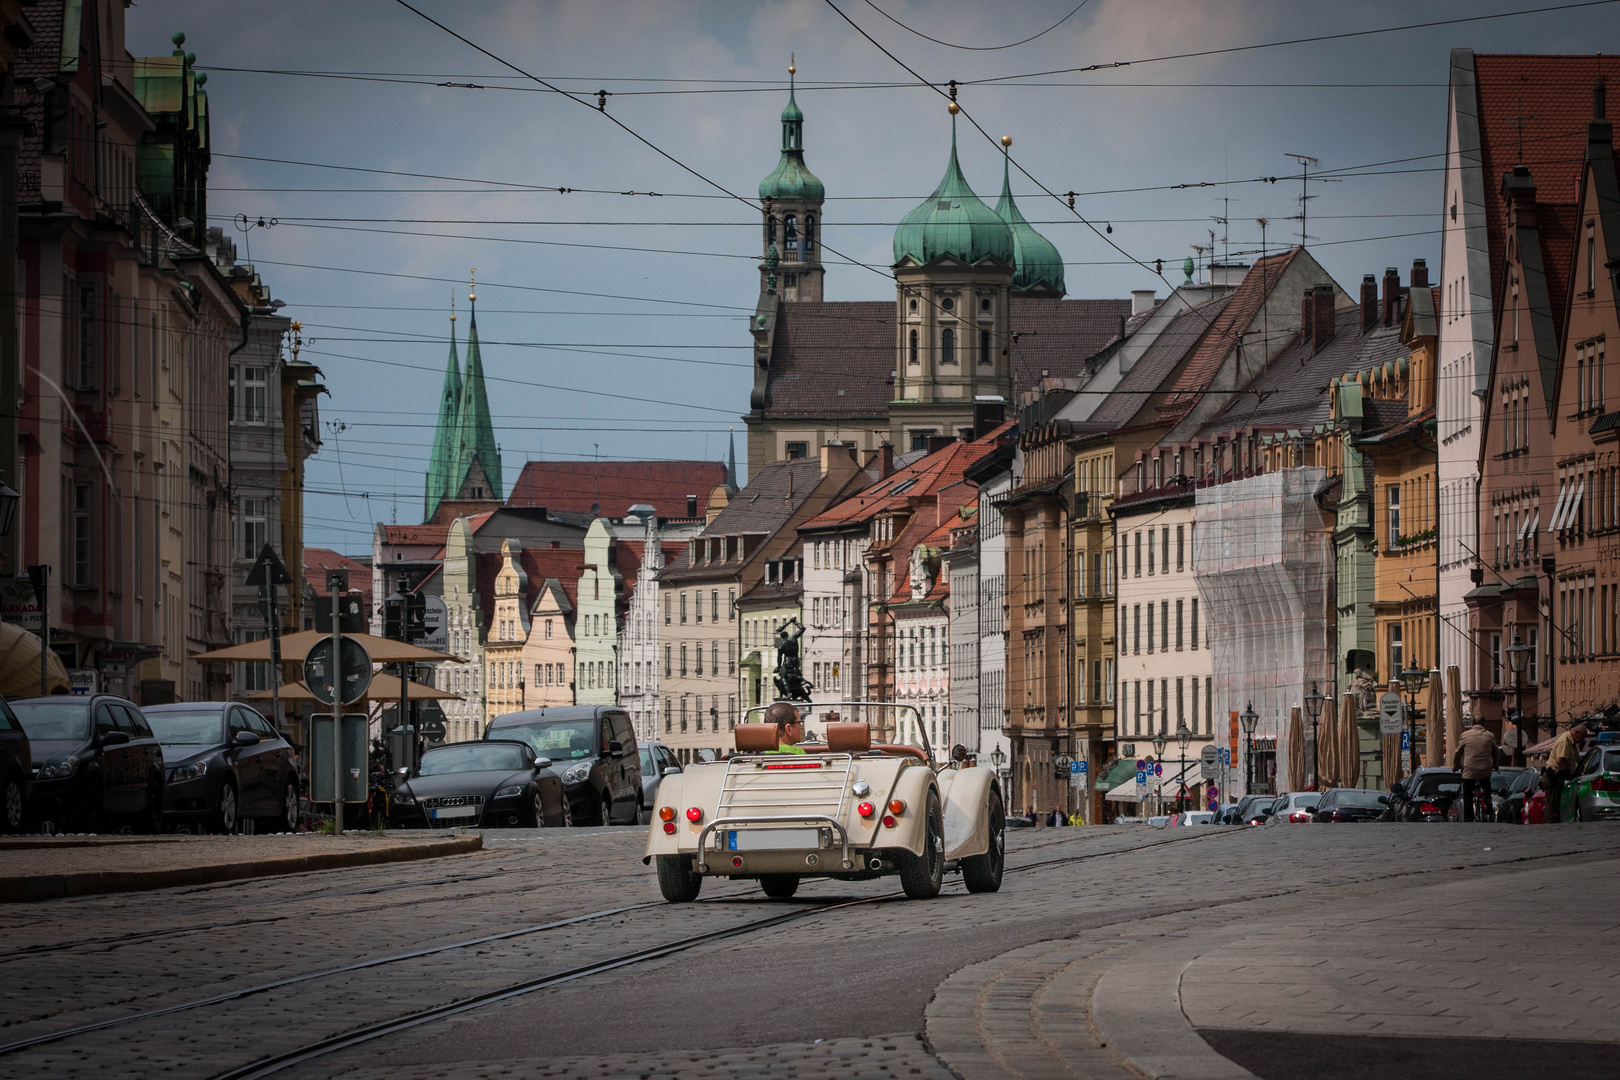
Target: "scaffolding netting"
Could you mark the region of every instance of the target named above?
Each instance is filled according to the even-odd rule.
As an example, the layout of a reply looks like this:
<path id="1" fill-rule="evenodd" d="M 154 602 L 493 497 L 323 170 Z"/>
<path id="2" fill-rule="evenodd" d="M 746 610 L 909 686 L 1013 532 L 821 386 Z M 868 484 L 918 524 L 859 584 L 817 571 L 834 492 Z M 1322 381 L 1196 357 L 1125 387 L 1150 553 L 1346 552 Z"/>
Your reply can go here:
<path id="1" fill-rule="evenodd" d="M 1332 694 L 1327 632 L 1330 616 L 1333 552 L 1330 533 L 1315 500 L 1327 477 L 1322 468 L 1302 466 L 1199 489 L 1194 532 L 1195 581 L 1205 609 L 1218 708 L 1242 712 L 1251 702 L 1258 717 L 1255 739 L 1275 739 L 1276 791 L 1286 790 L 1290 708 L 1302 705 L 1312 680 L 1318 680 L 1325 693 Z"/>

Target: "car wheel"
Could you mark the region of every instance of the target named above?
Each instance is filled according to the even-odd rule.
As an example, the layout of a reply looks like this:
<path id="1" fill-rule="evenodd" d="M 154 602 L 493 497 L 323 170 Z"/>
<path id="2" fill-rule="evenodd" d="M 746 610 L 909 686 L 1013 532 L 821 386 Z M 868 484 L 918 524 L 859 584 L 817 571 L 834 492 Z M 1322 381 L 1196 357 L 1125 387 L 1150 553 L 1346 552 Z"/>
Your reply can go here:
<path id="1" fill-rule="evenodd" d="M 799 875 L 777 874 L 761 876 L 760 881 L 761 887 L 766 896 L 773 899 L 787 899 L 792 897 L 796 892 L 800 883 Z"/>
<path id="2" fill-rule="evenodd" d="M 274 830 L 286 832 L 296 832 L 299 822 L 299 801 L 296 783 L 289 777 L 284 786 L 280 812 L 274 820 Z"/>
<path id="3" fill-rule="evenodd" d="M 692 867 L 691 857 L 684 855 L 661 855 L 656 858 L 657 874 L 660 892 L 668 903 L 688 903 L 696 900 L 700 892 L 703 879 Z"/>
<path id="4" fill-rule="evenodd" d="M 161 833 L 163 828 L 163 800 L 164 790 L 162 778 L 154 777 L 148 783 L 146 804 L 136 819 L 137 831 L 153 835 Z"/>
<path id="5" fill-rule="evenodd" d="M 635 806 L 633 818 L 625 824 L 635 826 L 644 826 L 647 820 L 644 809 L 638 801 Z"/>
<path id="6" fill-rule="evenodd" d="M 575 823 L 571 801 L 564 791 L 561 796 L 562 810 L 562 821 L 561 823 L 564 828 L 570 828 L 575 827 Z"/>
<path id="7" fill-rule="evenodd" d="M 529 826 L 535 828 L 543 828 L 545 824 L 545 817 L 542 797 L 540 792 L 537 788 L 533 793 L 531 801 Z"/>
<path id="8" fill-rule="evenodd" d="M 938 792 L 930 789 L 925 808 L 925 835 L 922 855 L 914 855 L 906 851 L 899 854 L 901 884 L 906 895 L 909 899 L 928 899 L 937 896 L 941 887 L 944 863 L 943 818 Z"/>
<path id="9" fill-rule="evenodd" d="M 612 824 L 611 815 L 612 805 L 611 796 L 604 792 L 601 803 L 599 824 L 605 827 Z"/>
<path id="10" fill-rule="evenodd" d="M 984 854 L 965 858 L 961 863 L 964 883 L 969 891 L 974 893 L 998 891 L 1003 878 L 1005 858 L 1005 817 L 1002 799 L 999 793 L 991 790 L 988 811 L 990 837 L 989 848 Z"/>
<path id="11" fill-rule="evenodd" d="M 238 824 L 238 808 L 236 788 L 228 780 L 221 788 L 212 830 L 217 833 L 230 834 L 235 832 Z"/>
<path id="12" fill-rule="evenodd" d="M 1580 801 L 1577 799 L 1571 801 L 1572 812 L 1571 815 L 1571 820 L 1578 823 L 1585 821 L 1585 819 Z"/>
<path id="13" fill-rule="evenodd" d="M 3 804 L 0 809 L 3 814 L 0 823 L 6 833 L 13 834 L 20 832 L 23 826 L 24 810 L 23 787 L 22 781 L 13 775 L 5 778 L 3 797 Z"/>

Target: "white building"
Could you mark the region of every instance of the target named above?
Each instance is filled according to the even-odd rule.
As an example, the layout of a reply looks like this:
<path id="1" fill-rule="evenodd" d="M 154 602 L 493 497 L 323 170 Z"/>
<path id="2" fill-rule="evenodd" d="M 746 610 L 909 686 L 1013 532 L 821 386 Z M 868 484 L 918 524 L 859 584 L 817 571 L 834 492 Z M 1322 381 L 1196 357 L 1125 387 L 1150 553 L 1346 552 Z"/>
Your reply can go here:
<path id="1" fill-rule="evenodd" d="M 617 667 L 620 609 L 624 591 L 623 577 L 617 567 L 617 542 L 605 520 L 597 517 L 590 525 L 585 536 L 584 565 L 577 587 L 576 644 L 576 704 L 616 704 Z"/>

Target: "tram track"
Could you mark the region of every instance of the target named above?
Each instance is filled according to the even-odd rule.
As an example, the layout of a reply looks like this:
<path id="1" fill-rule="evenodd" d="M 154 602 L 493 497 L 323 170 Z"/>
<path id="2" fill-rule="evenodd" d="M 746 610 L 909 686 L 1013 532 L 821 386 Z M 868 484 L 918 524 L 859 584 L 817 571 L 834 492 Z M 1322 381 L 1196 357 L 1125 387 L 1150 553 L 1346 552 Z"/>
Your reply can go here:
<path id="1" fill-rule="evenodd" d="M 651 961 L 704 945 L 762 931 L 833 910 L 893 902 L 904 894 L 895 892 L 852 900 L 834 900 L 802 906 L 763 918 L 704 932 L 442 1003 L 431 1008 L 348 1030 L 219 1074 L 213 1080 L 238 1080 L 269 1075 L 296 1064 L 418 1026 L 565 983 Z M 297 985 L 652 909 L 667 908 L 661 900 L 614 907 L 557 920 L 303 972 L 249 986 L 41 1034 L 0 1044 L 0 1057 L 144 1021 L 236 1001 Z M 1049 858 L 1005 868 L 1009 876 L 1088 860 L 1130 854 L 1166 844 L 1213 838 L 1221 832 L 1164 838 L 1148 844 Z M 703 898 L 696 907 L 754 897 L 752 887 L 742 892 Z M 1038 845 L 1045 848 L 1088 838 L 1075 835 Z M 590 880 L 614 880 L 622 875 L 607 875 Z M 370 888 L 348 891 L 352 894 L 376 891 Z M 960 881 L 948 882 L 946 888 L 960 887 Z M 643 877 L 642 871 L 622 877 Z"/>

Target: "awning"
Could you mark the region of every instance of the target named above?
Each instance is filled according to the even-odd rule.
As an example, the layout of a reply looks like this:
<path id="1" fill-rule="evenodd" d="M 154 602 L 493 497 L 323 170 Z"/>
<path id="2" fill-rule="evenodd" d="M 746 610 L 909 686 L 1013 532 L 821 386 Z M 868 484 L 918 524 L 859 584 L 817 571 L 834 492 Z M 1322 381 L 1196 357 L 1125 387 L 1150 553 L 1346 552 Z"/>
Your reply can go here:
<path id="1" fill-rule="evenodd" d="M 412 662 L 431 663 L 450 661 L 466 662 L 456 656 L 365 633 L 342 635 L 358 642 L 364 647 L 374 663 Z M 203 662 L 263 662 L 271 659 L 269 638 L 193 655 L 192 659 Z M 313 630 L 307 630 L 285 635 L 280 640 L 282 662 L 302 662 L 315 644 L 329 635 Z"/>
<path id="2" fill-rule="evenodd" d="M 1103 791 L 1110 791 L 1128 783 L 1134 783 L 1135 764 L 1133 760 L 1121 759 L 1110 766 L 1102 776 L 1097 779 L 1096 790 Z"/>
<path id="3" fill-rule="evenodd" d="M 398 703 L 400 691 L 400 681 L 397 676 L 379 671 L 373 675 L 364 699 L 377 703 Z M 463 700 L 461 695 L 416 682 L 408 682 L 408 701 L 453 700 Z M 303 682 L 292 682 L 279 688 L 277 695 L 281 702 L 308 701 L 318 700 Z M 267 689 L 243 695 L 247 700 L 271 701 L 271 691 Z"/>
<path id="4" fill-rule="evenodd" d="M 1583 476 L 1579 481 L 1574 493 L 1566 507 L 1562 529 L 1569 529 L 1574 527 L 1579 518 L 1581 504 L 1587 479 Z"/>
<path id="5" fill-rule="evenodd" d="M 1120 786 L 1109 791 L 1105 796 L 1105 801 L 1120 803 L 1136 803 L 1141 801 L 1142 797 L 1137 796 L 1134 783 Z M 1151 794 L 1150 788 L 1146 794 Z"/>
<path id="6" fill-rule="evenodd" d="M 9 699 L 16 699 L 41 694 L 41 679 L 40 658 L 42 642 L 39 636 L 15 624 L 0 624 L 0 694 Z M 69 680 L 65 666 L 55 652 L 48 652 L 46 658 L 46 679 L 49 690 L 69 688 Z"/>

